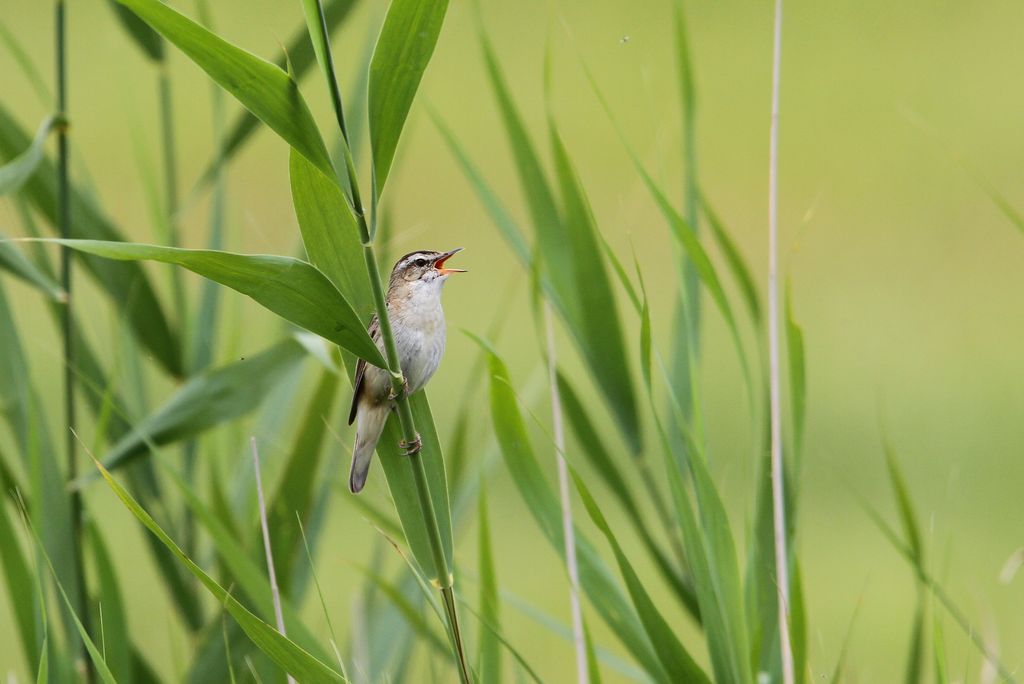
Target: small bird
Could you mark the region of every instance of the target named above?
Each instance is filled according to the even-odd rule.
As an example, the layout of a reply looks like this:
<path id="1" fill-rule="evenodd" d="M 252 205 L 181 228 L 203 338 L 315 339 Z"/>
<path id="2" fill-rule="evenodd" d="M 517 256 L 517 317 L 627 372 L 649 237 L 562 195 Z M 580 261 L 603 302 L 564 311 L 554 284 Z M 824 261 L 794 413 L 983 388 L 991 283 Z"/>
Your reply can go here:
<path id="1" fill-rule="evenodd" d="M 466 271 L 444 267 L 445 262 L 463 248 L 457 248 L 447 252 L 416 251 L 403 256 L 393 268 L 386 297 L 386 305 L 404 378 L 406 396 L 410 395 L 423 387 L 438 368 L 445 347 L 446 327 L 441 302 L 442 286 L 451 274 Z M 357 364 L 349 423 L 356 422 L 356 433 L 349 483 L 351 492 L 358 493 L 364 488 L 374 451 L 396 399 L 388 371 L 369 364 L 361 358 Z M 368 329 L 371 338 L 384 353 L 378 317 L 374 315 Z M 405 445 L 408 455 L 417 452 L 420 446 L 418 436 L 413 444 Z"/>

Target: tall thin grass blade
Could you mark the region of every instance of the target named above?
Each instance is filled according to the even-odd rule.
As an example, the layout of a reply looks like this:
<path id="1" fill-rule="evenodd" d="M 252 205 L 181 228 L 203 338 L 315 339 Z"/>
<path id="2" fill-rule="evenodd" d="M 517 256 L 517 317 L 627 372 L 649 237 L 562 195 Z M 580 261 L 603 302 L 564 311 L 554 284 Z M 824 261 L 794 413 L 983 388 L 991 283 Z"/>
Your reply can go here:
<path id="1" fill-rule="evenodd" d="M 49 662 L 48 643 L 47 639 L 44 639 L 38 659 L 37 675 L 36 680 L 37 684 L 48 684 L 50 680 L 49 673 Z"/>
<path id="2" fill-rule="evenodd" d="M 84 255 L 82 262 L 90 274 L 116 303 L 138 340 L 148 349 L 168 373 L 180 377 L 183 373 L 180 349 L 177 336 L 170 325 L 154 289 L 140 266 L 136 264 L 118 264 Z M 73 185 L 70 189 L 71 237 L 117 241 L 124 239 L 120 233 L 87 197 Z M 56 168 L 49 158 L 44 157 L 21 191 L 40 215 L 55 229 L 58 223 Z M 30 137 L 4 108 L 0 105 L 0 158 L 10 159 L 30 144 Z"/>
<path id="3" fill-rule="evenodd" d="M 785 327 L 788 358 L 789 384 L 793 431 L 792 441 L 794 472 L 796 476 L 789 479 L 796 480 L 802 471 L 802 450 L 806 410 L 806 370 L 803 332 L 793 313 L 791 290 L 787 282 L 785 301 Z"/>
<path id="4" fill-rule="evenodd" d="M 698 405 L 696 366 L 699 356 L 702 313 L 697 273 L 691 256 L 685 249 L 679 256 L 680 289 L 676 297 L 673 323 L 675 343 L 671 361 L 674 386 L 689 389 L 679 393 L 678 400 L 685 417 L 690 419 Z M 696 238 L 699 227 L 699 203 L 696 122 L 697 99 L 683 1 L 677 0 L 673 4 L 676 61 L 681 109 L 682 153 L 684 178 L 683 189 L 683 209 L 688 227 Z M 675 424 L 670 424 L 670 436 L 674 447 L 682 449 L 685 442 Z"/>
<path id="5" fill-rule="evenodd" d="M 370 65 L 368 104 L 370 139 L 373 157 L 374 181 L 374 195 L 380 197 L 390 172 L 401 133 L 424 72 L 434 51 L 443 23 L 449 0 L 391 0 Z"/>
<path id="6" fill-rule="evenodd" d="M 914 568 L 926 568 L 923 539 L 907 485 L 894 450 L 887 441 L 885 447 L 885 456 L 889 479 L 907 545 L 913 557 Z M 926 597 L 922 590 L 919 594 L 911 631 L 904 673 L 904 683 L 909 684 L 920 684 L 924 673 L 926 637 L 925 629 L 926 621 Z"/>
<path id="7" fill-rule="evenodd" d="M 102 634 L 102 642 L 104 659 L 114 678 L 121 682 L 136 682 L 131 635 L 127 620 L 126 608 L 117 571 L 97 524 L 89 524 L 86 529 L 86 536 L 92 555 L 98 581 L 99 607 L 102 612 L 102 633 L 98 627 L 93 629 L 94 634 Z"/>
<path id="8" fill-rule="evenodd" d="M 1011 684 L 1016 684 L 1018 681 L 1014 674 L 1000 659 L 998 655 L 985 642 L 978 628 L 972 625 L 962 610 L 953 601 L 949 594 L 928 571 L 921 562 L 921 556 L 915 552 L 909 542 L 902 540 L 874 509 L 861 501 L 862 506 L 881 533 L 908 563 L 915 572 L 919 583 L 929 591 L 931 595 L 953 619 L 978 651 L 995 670 L 1002 680 Z"/>
<path id="9" fill-rule="evenodd" d="M 689 447 L 693 457 L 687 460 L 694 487 L 696 509 L 700 523 L 700 541 L 703 545 L 708 572 L 701 578 L 695 578 L 695 586 L 698 597 L 704 594 L 714 606 L 705 609 L 705 603 L 701 603 L 701 610 L 713 662 L 717 661 L 716 680 L 751 683 L 749 639 L 746 628 L 743 591 L 739 575 L 738 562 L 730 526 L 723 502 L 706 468 L 705 458 L 696 444 L 690 442 Z M 697 532 L 691 528 L 690 534 Z"/>
<path id="10" fill-rule="evenodd" d="M 497 195 L 474 164 L 454 133 L 433 108 L 427 109 L 439 132 L 475 193 L 478 199 L 489 215 L 508 245 L 520 260 L 524 267 L 529 268 L 532 257 L 530 249 L 521 231 Z"/>
<path id="11" fill-rule="evenodd" d="M 245 255 L 222 251 L 194 250 L 130 243 L 118 243 L 89 240 L 49 240 L 77 250 L 116 260 L 151 260 L 178 265 L 247 295 L 269 310 L 299 326 L 345 348 L 375 365 L 386 366 L 380 352 L 369 336 L 361 320 L 345 297 L 324 274 L 309 263 L 288 257 L 272 255 Z"/>
<path id="12" fill-rule="evenodd" d="M 81 588 L 73 554 L 74 544 L 70 501 L 66 491 L 66 478 L 58 460 L 58 452 L 53 445 L 43 404 L 31 379 L 23 346 L 4 289 L 0 284 L 0 408 L 20 455 L 25 472 L 31 474 L 28 485 L 29 499 L 34 503 L 31 513 L 32 523 L 53 563 L 54 571 L 75 605 L 80 605 Z M 78 640 L 72 612 L 61 610 L 65 634 L 70 640 Z"/>
<path id="13" fill-rule="evenodd" d="M 471 608 L 465 601 L 460 601 L 463 605 L 480 623 L 483 630 L 487 632 L 503 647 L 511 654 L 515 662 L 521 669 L 516 671 L 517 676 L 516 681 L 520 684 L 525 681 L 524 673 L 538 684 L 542 684 L 543 681 L 524 657 L 502 634 L 496 625 L 489 623 L 482 615 Z M 591 684 L 600 684 L 600 679 L 595 677 L 590 680 Z M 483 682 L 488 680 L 481 678 L 477 681 Z"/>
<path id="14" fill-rule="evenodd" d="M 500 632 L 500 604 L 488 515 L 486 489 L 481 482 L 478 513 L 479 535 L 478 545 L 479 549 L 478 565 L 480 576 L 480 604 L 481 619 L 496 630 Z M 478 671 L 481 681 L 496 684 L 500 684 L 502 680 L 501 653 L 501 645 L 492 629 L 482 629 L 479 634 Z"/>
<path id="15" fill-rule="evenodd" d="M 733 343 L 742 365 L 748 389 L 753 393 L 746 351 L 741 342 L 733 311 L 715 267 L 696 234 L 694 229 L 673 206 L 662 190 L 651 176 L 626 138 L 596 80 L 589 68 L 584 66 L 591 88 L 616 131 L 635 168 L 669 226 L 672 234 L 687 256 L 700 283 L 705 287 L 728 326 Z"/>
<path id="16" fill-rule="evenodd" d="M 158 0 L 118 0 L 181 50 L 213 79 L 329 178 L 334 178 L 334 170 L 325 146 L 310 112 L 295 83 L 282 69 L 229 43 Z"/>
<path id="17" fill-rule="evenodd" d="M 559 264 L 572 263 L 568 242 L 564 239 L 556 198 L 506 82 L 486 32 L 481 27 L 480 38 L 488 79 L 494 94 L 513 156 L 520 185 L 534 228 L 538 250 L 548 263 Z M 543 274 L 551 281 L 551 298 L 557 309 L 571 322 L 571 330 L 579 317 L 578 304 L 574 296 L 574 286 L 571 270 L 550 269 Z"/>
<path id="18" fill-rule="evenodd" d="M 932 636 L 935 680 L 936 684 L 949 684 L 950 680 L 948 669 L 945 641 L 940 620 L 938 616 L 933 617 L 933 625 Z"/>
<path id="19" fill-rule="evenodd" d="M 711 233 L 724 257 L 735 281 L 752 320 L 755 326 L 759 327 L 763 317 L 756 284 L 750 269 L 749 265 L 718 215 L 711 206 L 706 196 L 702 194 L 700 201 L 704 216 L 711 229 Z"/>
<path id="20" fill-rule="evenodd" d="M 117 684 L 105 661 L 103 654 L 95 645 L 88 632 L 75 613 L 73 603 L 61 582 L 52 560 L 46 550 L 43 540 L 35 529 L 26 518 L 26 524 L 33 536 L 42 557 L 48 567 L 59 594 L 67 611 L 71 616 L 79 637 L 84 645 L 90 659 L 95 668 L 95 672 L 104 684 Z"/>
<path id="21" fill-rule="evenodd" d="M 2 567 L 7 600 L 26 663 L 33 669 L 41 669 L 46 656 L 47 643 L 41 641 L 33 587 L 34 579 L 29 564 L 8 514 L 7 503 L 14 502 L 16 484 L 9 474 L 9 465 L 4 460 L 0 472 L 0 563 Z M 5 456 L 0 453 L 0 460 Z"/>
<path id="22" fill-rule="evenodd" d="M 794 555 L 791 584 L 792 586 L 790 616 L 791 642 L 794 664 L 794 678 L 795 684 L 804 684 L 808 677 L 808 617 L 802 571 L 799 563 Z"/>
<path id="23" fill-rule="evenodd" d="M 366 568 L 356 566 L 367 580 L 372 583 L 381 594 L 399 611 L 406 623 L 420 639 L 422 644 L 430 647 L 433 653 L 447 658 L 450 654 L 449 646 L 432 628 L 424 617 L 421 609 L 417 606 L 394 584 L 390 582 L 379 573 Z"/>
<path id="24" fill-rule="evenodd" d="M 572 476 L 585 507 L 593 522 L 604 535 L 612 548 L 633 603 L 663 667 L 666 676 L 664 681 L 711 682 L 707 676 L 678 639 L 655 605 L 607 522 L 597 503 L 577 473 L 573 471 Z"/>
<path id="25" fill-rule="evenodd" d="M 903 681 L 907 684 L 920 684 L 923 680 L 926 653 L 925 652 L 925 625 L 926 617 L 925 610 L 926 602 L 924 593 L 919 591 L 918 603 L 915 609 L 910 638 L 908 646 Z"/>
<path id="26" fill-rule="evenodd" d="M 703 629 L 705 633 L 715 681 L 748 684 L 752 683 L 750 640 L 745 620 L 744 599 L 735 548 L 725 507 L 709 473 L 701 445 L 694 440 L 681 408 L 670 393 L 676 418 L 676 426 L 685 442 L 686 459 L 682 459 L 672 450 L 668 434 L 655 409 L 656 401 L 651 380 L 652 347 L 647 293 L 641 278 L 641 290 L 644 302 L 641 329 L 641 364 L 649 403 L 661 443 L 667 481 L 672 495 L 686 560 L 692 577 Z M 688 475 L 693 487 L 693 504 L 683 475 Z M 671 381 L 662 367 L 666 383 L 670 385 Z"/>

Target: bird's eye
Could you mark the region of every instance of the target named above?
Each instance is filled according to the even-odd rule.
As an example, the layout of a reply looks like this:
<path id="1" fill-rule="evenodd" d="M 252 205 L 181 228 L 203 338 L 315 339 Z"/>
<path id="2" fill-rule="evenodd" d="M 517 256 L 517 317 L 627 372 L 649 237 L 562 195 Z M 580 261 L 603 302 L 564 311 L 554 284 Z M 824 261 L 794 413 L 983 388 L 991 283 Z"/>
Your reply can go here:
<path id="1" fill-rule="evenodd" d="M 422 267 L 426 265 L 426 260 L 422 258 L 420 258 L 415 260 L 414 264 L 418 267 Z"/>

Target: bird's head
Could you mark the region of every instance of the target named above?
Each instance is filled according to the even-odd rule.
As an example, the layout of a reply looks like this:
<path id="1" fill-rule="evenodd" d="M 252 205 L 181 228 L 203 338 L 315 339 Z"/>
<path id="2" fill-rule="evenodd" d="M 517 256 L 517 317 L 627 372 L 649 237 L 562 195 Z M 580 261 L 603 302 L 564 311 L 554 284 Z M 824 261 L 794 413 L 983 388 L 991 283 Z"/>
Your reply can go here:
<path id="1" fill-rule="evenodd" d="M 445 262 L 463 248 L 457 248 L 446 252 L 423 250 L 414 251 L 400 258 L 393 269 L 390 280 L 390 288 L 414 288 L 426 285 L 432 285 L 438 287 L 453 273 L 463 273 L 464 269 L 445 268 Z"/>

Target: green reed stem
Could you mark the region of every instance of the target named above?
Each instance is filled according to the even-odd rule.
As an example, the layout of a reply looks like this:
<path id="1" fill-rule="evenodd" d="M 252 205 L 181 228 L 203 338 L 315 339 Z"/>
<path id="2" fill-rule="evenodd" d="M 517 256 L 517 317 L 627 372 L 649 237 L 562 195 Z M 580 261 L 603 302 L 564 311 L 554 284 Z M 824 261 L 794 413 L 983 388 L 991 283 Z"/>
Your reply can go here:
<path id="1" fill-rule="evenodd" d="M 324 57 L 322 65 L 342 138 L 350 195 L 351 207 L 357 219 L 364 256 L 371 287 L 393 391 L 396 397 L 396 406 L 402 434 L 406 444 L 412 444 L 420 440 L 405 388 L 404 377 L 388 312 L 384 286 L 380 273 L 373 240 L 376 226 L 367 224 L 354 161 L 351 153 L 341 97 L 334 68 L 327 26 L 320 0 L 315 0 L 319 29 L 324 39 Z M 438 585 L 444 600 L 448 631 L 462 684 L 471 684 L 459 626 L 453 587 L 453 575 L 448 565 L 436 512 L 431 495 L 421 452 L 415 452 L 408 457 L 413 472 L 423 520 L 428 532 Z M 374 209 L 378 200 L 376 185 L 374 181 L 372 198 Z M 376 214 L 374 210 L 371 223 L 375 224 Z"/>
<path id="2" fill-rule="evenodd" d="M 64 0 L 57 0 L 55 8 L 55 40 L 57 95 L 57 113 L 64 121 L 57 131 L 58 178 L 57 207 L 60 236 L 65 239 L 71 237 L 71 226 L 69 174 L 69 148 L 67 136 L 66 19 L 66 6 Z M 63 377 L 66 450 L 68 482 L 77 479 L 77 449 L 74 431 L 76 424 L 76 412 L 74 379 L 75 357 L 71 257 L 69 248 L 62 246 L 60 252 L 60 270 L 62 287 L 67 296 L 61 319 L 64 362 Z M 87 629 L 90 624 L 82 545 L 82 524 L 83 510 L 80 492 L 76 489 L 70 493 L 74 569 L 79 587 L 75 609 L 81 622 Z M 83 640 L 79 639 L 77 659 L 90 683 L 95 680 L 95 674 Z"/>

